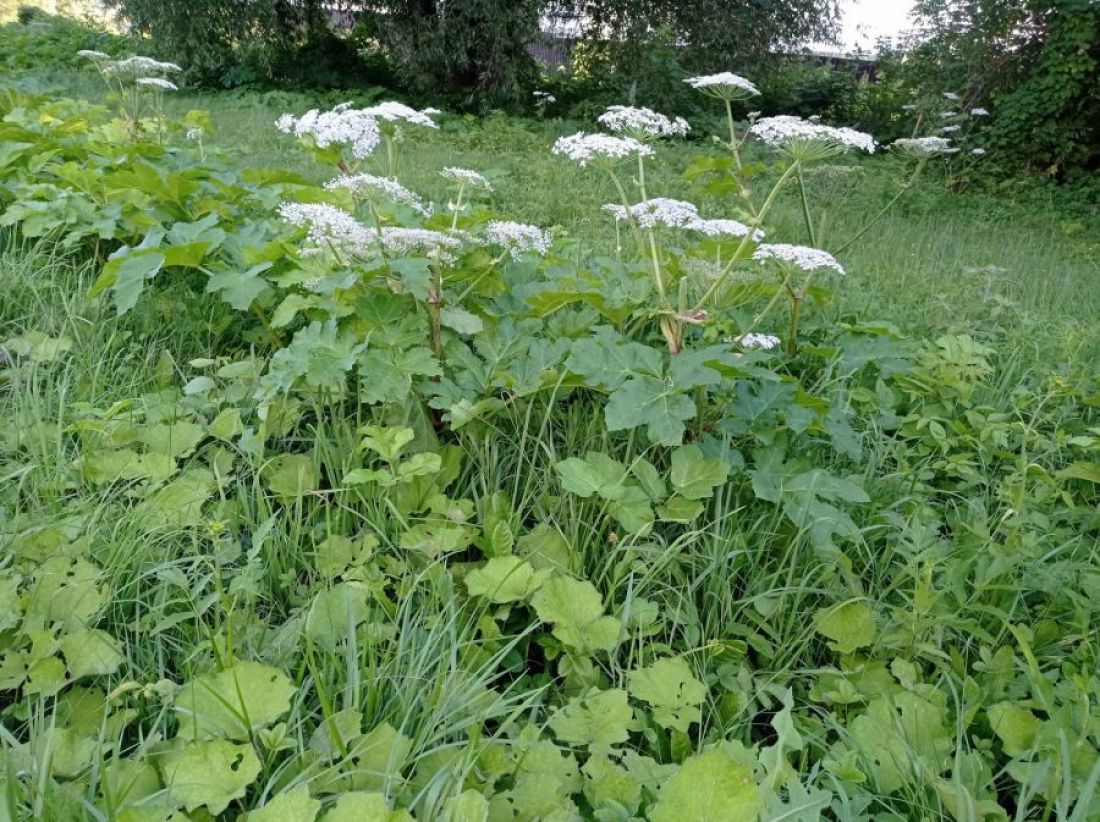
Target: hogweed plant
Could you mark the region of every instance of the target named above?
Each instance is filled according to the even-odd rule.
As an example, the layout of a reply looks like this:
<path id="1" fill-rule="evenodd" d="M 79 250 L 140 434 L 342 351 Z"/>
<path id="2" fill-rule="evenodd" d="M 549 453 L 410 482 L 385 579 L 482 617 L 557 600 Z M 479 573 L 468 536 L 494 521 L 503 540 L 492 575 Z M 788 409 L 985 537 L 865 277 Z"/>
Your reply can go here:
<path id="1" fill-rule="evenodd" d="M 321 161 L 334 166 L 340 174 L 325 185 L 326 191 L 351 199 L 351 209 L 344 203 L 284 203 L 279 214 L 291 224 L 306 228 L 311 247 L 304 254 L 324 254 L 351 271 L 350 279 L 340 284 L 340 299 L 347 300 L 363 296 L 363 290 L 380 285 L 395 293 L 411 295 L 426 311 L 428 348 L 437 362 L 444 360 L 443 328 L 450 328 L 459 334 L 472 335 L 484 327 L 480 318 L 463 307 L 463 302 L 494 274 L 504 260 L 520 261 L 527 253 L 542 254 L 550 249 L 549 236 L 539 227 L 498 220 L 487 221 L 469 217 L 470 205 L 477 196 L 491 191 L 490 181 L 474 170 L 449 166 L 440 172 L 455 192 L 444 215 L 396 179 L 397 148 L 405 139 L 403 126 L 435 128 L 434 109 L 419 111 L 395 102 L 384 102 L 361 110 L 344 104 L 328 112 L 311 111 L 301 117 L 285 115 L 276 123 L 280 131 L 297 136 Z M 380 164 L 389 176 L 379 176 L 364 169 Z M 492 257 L 473 259 L 477 249 L 492 251 Z M 302 284 L 319 288 L 323 282 L 307 280 Z M 384 160 L 376 157 L 378 148 L 384 147 Z"/>
<path id="2" fill-rule="evenodd" d="M 734 339 L 750 339 L 784 297 L 789 301 L 786 351 L 795 356 L 803 305 L 821 272 L 844 273 L 834 257 L 819 248 L 825 215 L 815 221 L 807 188 L 805 170 L 849 152 L 874 153 L 878 146 L 873 136 L 850 128 L 832 126 L 794 116 L 750 117 L 748 128 L 739 133 L 733 107 L 760 94 L 752 82 L 734 73 L 724 73 L 688 78 L 687 84 L 724 103 L 729 139 L 721 141 L 732 158 L 731 174 L 739 200 L 736 211 L 745 220 L 703 217 L 694 203 L 651 196 L 646 185 L 646 163 L 655 156 L 659 140 L 685 136 L 691 127 L 684 121 L 643 108 L 612 106 L 597 121 L 613 134 L 580 133 L 557 140 L 552 150 L 584 167 L 592 166 L 606 171 L 621 201 L 603 208 L 615 218 L 616 254 L 621 257 L 623 224 L 631 231 L 651 273 L 656 304 L 648 310 L 655 317 L 669 354 L 682 353 L 688 327 L 709 325 L 724 309 L 724 290 L 734 274 L 742 275 L 746 269 L 773 273 L 776 293 Z M 779 197 L 792 184 L 797 186 L 809 244 L 805 247 L 785 244 L 763 247 L 766 222 Z M 930 157 L 949 153 L 945 140 L 899 141 L 894 151 L 914 162 L 912 174 L 889 203 L 834 253 L 841 253 L 865 235 L 912 186 Z M 685 236 L 685 232 L 710 240 L 718 249 L 707 280 L 700 290 L 679 273 L 684 257 L 669 253 L 665 240 Z M 742 151 L 751 139 L 778 154 L 781 174 L 758 204 L 754 200 Z M 640 199 L 634 203 L 618 170 L 632 161 L 637 167 L 633 182 Z"/>
<path id="3" fill-rule="evenodd" d="M 131 140 L 137 140 L 147 133 L 154 133 L 161 142 L 166 131 L 163 109 L 164 93 L 178 91 L 178 86 L 166 77 L 182 72 L 182 68 L 177 64 L 137 55 L 118 60 L 102 52 L 91 50 L 81 50 L 78 55 L 87 59 L 95 66 L 105 84 L 117 101 L 127 126 Z"/>

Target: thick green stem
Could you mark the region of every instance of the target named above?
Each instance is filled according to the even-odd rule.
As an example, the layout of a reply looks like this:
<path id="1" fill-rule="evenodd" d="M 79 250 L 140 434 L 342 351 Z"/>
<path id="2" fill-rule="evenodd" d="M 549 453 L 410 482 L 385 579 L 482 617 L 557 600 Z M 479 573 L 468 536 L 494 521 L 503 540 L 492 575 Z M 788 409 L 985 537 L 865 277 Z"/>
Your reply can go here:
<path id="1" fill-rule="evenodd" d="M 802 301 L 802 296 L 796 294 L 791 303 L 790 322 L 787 340 L 787 352 L 790 357 L 797 356 L 797 331 Z"/>
<path id="2" fill-rule="evenodd" d="M 742 338 L 754 332 L 765 318 L 778 303 L 781 297 L 785 294 L 791 294 L 789 286 L 791 280 L 793 276 L 793 271 L 791 269 L 771 299 L 761 312 L 757 313 L 749 327 L 742 332 L 740 336 Z"/>
<path id="3" fill-rule="evenodd" d="M 608 172 L 620 195 L 621 201 L 623 206 L 626 211 L 626 217 L 633 233 L 637 244 L 640 250 L 644 245 L 644 241 L 639 227 L 634 219 L 629 198 L 621 180 L 615 172 L 613 168 L 608 167 Z"/>
<path id="4" fill-rule="evenodd" d="M 816 235 L 814 226 L 810 211 L 808 198 L 802 168 L 799 167 L 797 176 L 799 187 L 803 213 L 809 237 L 810 246 L 817 247 Z"/>
<path id="5" fill-rule="evenodd" d="M 892 199 L 877 213 L 875 217 L 858 232 L 847 242 L 833 253 L 839 255 L 853 245 L 877 224 L 894 205 L 912 186 L 922 171 L 927 162 L 927 158 L 922 158 L 918 163 L 911 176 Z"/>
<path id="6" fill-rule="evenodd" d="M 739 177 L 743 174 L 743 167 L 739 153 L 739 145 L 736 134 L 735 124 L 732 112 L 731 100 L 725 99 L 725 107 L 730 138 L 729 147 L 735 163 Z"/>
<path id="7" fill-rule="evenodd" d="M 738 248 L 724 269 L 715 280 L 695 306 L 695 310 L 702 310 L 709 301 L 719 290 L 732 270 L 733 266 L 739 261 L 749 243 L 753 241 L 755 231 L 759 228 L 770 209 L 774 204 L 780 191 L 792 175 L 797 172 L 800 163 L 796 160 L 784 173 L 776 183 L 751 225 L 749 231 L 743 239 Z"/>
<path id="8" fill-rule="evenodd" d="M 460 183 L 454 209 L 454 213 L 451 226 L 451 231 L 454 232 L 457 227 L 457 223 L 462 207 L 462 199 L 465 187 L 465 183 Z"/>

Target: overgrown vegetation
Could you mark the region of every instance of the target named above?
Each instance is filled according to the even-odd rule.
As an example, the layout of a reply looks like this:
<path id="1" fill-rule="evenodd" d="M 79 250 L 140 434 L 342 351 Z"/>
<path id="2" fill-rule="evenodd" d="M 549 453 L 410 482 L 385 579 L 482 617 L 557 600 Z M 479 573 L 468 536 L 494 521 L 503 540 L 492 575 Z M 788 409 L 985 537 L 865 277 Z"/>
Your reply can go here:
<path id="1" fill-rule="evenodd" d="M 1100 819 L 1097 618 L 1100 601 L 1100 341 L 1096 211 L 1063 190 L 1005 183 L 998 198 L 954 192 L 968 168 L 947 144 L 925 140 L 858 157 L 869 136 L 806 123 L 739 119 L 757 99 L 742 77 L 703 79 L 691 141 L 677 137 L 687 125 L 630 110 L 601 121 L 617 135 L 575 136 L 576 123 L 450 116 L 377 101 L 377 91 L 333 109 L 285 92 L 172 99 L 176 66 L 93 53 L 82 89 L 0 91 L 0 776 L 0 819 L 499 820 Z M 932 89 L 906 117 L 924 133 L 940 126 L 941 89 Z"/>

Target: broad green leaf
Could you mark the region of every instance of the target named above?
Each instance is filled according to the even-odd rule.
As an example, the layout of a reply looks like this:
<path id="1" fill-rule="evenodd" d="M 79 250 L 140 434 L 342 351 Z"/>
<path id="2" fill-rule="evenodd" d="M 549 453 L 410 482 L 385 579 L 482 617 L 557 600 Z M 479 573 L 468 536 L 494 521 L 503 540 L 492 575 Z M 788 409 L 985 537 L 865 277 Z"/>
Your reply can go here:
<path id="1" fill-rule="evenodd" d="M 46 697 L 54 696 L 69 684 L 64 663 L 58 657 L 50 656 L 34 661 L 26 671 L 27 682 L 24 687 L 25 694 Z"/>
<path id="2" fill-rule="evenodd" d="M 1000 702 L 987 707 L 987 715 L 990 727 L 1001 740 L 1005 753 L 1012 757 L 1020 756 L 1031 750 L 1043 724 L 1030 710 L 1010 702 Z"/>
<path id="3" fill-rule="evenodd" d="M 787 784 L 787 796 L 785 802 L 778 794 L 774 794 L 765 806 L 760 817 L 761 822 L 820 822 L 823 812 L 829 808 L 833 798 L 829 792 L 815 788 L 808 790 L 797 780 L 793 780 Z"/>
<path id="4" fill-rule="evenodd" d="M 538 526 L 531 532 L 520 537 L 517 541 L 516 547 L 518 554 L 528 561 L 536 570 L 555 570 L 570 573 L 573 563 L 573 552 L 568 541 L 563 534 L 551 525 L 544 523 Z"/>
<path id="5" fill-rule="evenodd" d="M 200 523 L 203 507 L 213 494 L 217 485 L 212 472 L 204 467 L 195 467 L 187 470 L 177 479 L 156 490 L 140 503 L 135 510 L 135 516 L 148 525 L 168 525 L 193 526 Z"/>
<path id="6" fill-rule="evenodd" d="M 164 782 L 171 798 L 182 805 L 189 813 L 205 806 L 210 813 L 216 816 L 226 809 L 231 801 L 242 798 L 248 787 L 260 773 L 260 763 L 251 744 L 236 744 L 220 739 L 186 744 L 165 755 L 163 767 Z"/>
<path id="7" fill-rule="evenodd" d="M 208 427 L 210 435 L 223 440 L 230 440 L 239 435 L 243 429 L 240 411 L 235 408 L 224 408 L 210 423 Z"/>
<path id="8" fill-rule="evenodd" d="M 435 377 L 443 375 L 441 366 L 431 350 L 422 346 L 408 349 L 394 348 L 372 348 L 365 352 L 360 359 L 358 368 L 359 378 L 359 394 L 362 401 L 367 404 L 402 402 L 411 392 L 414 377 Z"/>
<path id="9" fill-rule="evenodd" d="M 605 690 L 591 690 L 586 694 L 572 698 L 566 705 L 558 709 L 550 719 L 550 726 L 559 740 L 568 744 L 587 747 L 591 753 L 609 752 L 617 745 L 624 743 L 629 739 L 628 726 L 634 717 L 628 702 L 627 692 L 620 689 Z"/>
<path id="10" fill-rule="evenodd" d="M 519 752 L 514 779 L 514 786 L 508 794 L 520 819 L 536 820 L 549 819 L 570 820 L 580 818 L 570 797 L 581 789 L 582 783 L 574 755 L 550 742 L 545 740 L 529 743 Z"/>
<path id="11" fill-rule="evenodd" d="M 70 678 L 74 680 L 87 676 L 108 675 L 116 672 L 124 660 L 116 640 L 109 634 L 104 631 L 93 629 L 87 629 L 62 636 L 61 646 Z"/>
<path id="12" fill-rule="evenodd" d="M 118 315 L 128 313 L 134 306 L 144 290 L 146 282 L 155 277 L 165 263 L 165 256 L 155 249 L 134 250 L 130 249 L 123 249 L 111 256 L 98 279 L 92 288 L 89 296 L 94 297 L 107 288 L 111 288 Z"/>
<path id="13" fill-rule="evenodd" d="M 701 721 L 701 706 L 707 695 L 707 687 L 696 678 L 686 660 L 681 657 L 661 658 L 651 665 L 631 672 L 628 676 L 628 687 L 632 696 L 648 704 L 652 709 L 654 718 L 661 726 L 687 733 L 692 723 Z"/>
<path id="14" fill-rule="evenodd" d="M 307 786 L 303 784 L 291 790 L 276 795 L 260 809 L 249 812 L 244 818 L 247 822 L 314 822 L 322 806 L 321 802 L 311 797 Z"/>
<path id="15" fill-rule="evenodd" d="M 348 761 L 351 767 L 345 767 L 313 784 L 311 788 L 320 793 L 332 793 L 350 791 L 386 791 L 403 780 L 402 771 L 405 767 L 414 743 L 387 723 L 383 723 L 355 740 L 350 747 Z"/>
<path id="16" fill-rule="evenodd" d="M 619 499 L 624 493 L 623 483 L 626 478 L 626 469 L 621 463 L 599 452 L 588 452 L 584 459 L 574 457 L 558 462 L 555 467 L 564 489 L 585 499 L 595 495 L 607 500 Z"/>
<path id="17" fill-rule="evenodd" d="M 33 362 L 51 362 L 58 359 L 72 348 L 73 342 L 69 337 L 52 337 L 40 331 L 32 330 L 18 337 L 10 338 L 0 345 L 0 350 L 5 350 Z"/>
<path id="18" fill-rule="evenodd" d="M 850 654 L 860 648 L 872 645 L 876 633 L 874 611 L 863 601 L 850 601 L 838 605 L 820 609 L 814 613 L 814 626 L 818 632 L 830 640 L 830 648 L 841 653 Z"/>
<path id="19" fill-rule="evenodd" d="M 1086 481 L 1095 484 L 1100 484 L 1100 463 L 1085 461 L 1078 461 L 1073 463 L 1069 466 L 1059 471 L 1056 476 L 1060 479 L 1065 480 L 1072 479 Z"/>
<path id="20" fill-rule="evenodd" d="M 665 504 L 658 508 L 658 514 L 662 520 L 672 522 L 687 523 L 694 520 L 704 512 L 704 504 L 698 500 L 686 499 L 680 496 L 673 496 L 668 499 Z"/>
<path id="21" fill-rule="evenodd" d="M 325 578 L 334 578 L 354 567 L 362 566 L 371 559 L 378 544 L 377 538 L 370 534 L 365 534 L 353 539 L 337 534 L 329 536 L 315 547 L 314 562 L 318 572 Z"/>
<path id="22" fill-rule="evenodd" d="M 291 324 L 298 313 L 315 305 L 317 298 L 307 295 L 292 293 L 285 297 L 272 314 L 270 323 L 273 328 L 283 328 Z"/>
<path id="23" fill-rule="evenodd" d="M 106 601 L 105 592 L 100 584 L 101 570 L 86 560 L 56 556 L 48 559 L 35 570 L 34 581 L 25 598 L 25 622 L 23 630 L 27 631 L 45 627 L 55 623 L 68 632 L 74 632 L 84 628 L 91 618 Z"/>
<path id="24" fill-rule="evenodd" d="M 334 806 L 322 817 L 321 822 L 412 822 L 413 818 L 405 809 L 391 810 L 383 793 L 357 791 L 344 794 L 338 798 Z"/>
<path id="25" fill-rule="evenodd" d="M 99 744 L 95 736 L 81 733 L 71 728 L 55 727 L 49 730 L 50 767 L 53 775 L 65 778 L 75 778 L 88 769 L 95 759 Z"/>
<path id="26" fill-rule="evenodd" d="M 691 500 L 703 500 L 712 497 L 715 489 L 726 481 L 728 474 L 728 467 L 723 460 L 716 458 L 706 458 L 698 445 L 693 444 L 679 447 L 672 452 L 670 478 L 674 491 L 682 497 Z"/>
<path id="27" fill-rule="evenodd" d="M 270 288 L 268 282 L 260 275 L 273 265 L 269 262 L 263 262 L 244 271 L 228 268 L 212 273 L 206 285 L 206 293 L 217 293 L 233 308 L 239 311 L 247 311 L 257 297 Z"/>
<path id="28" fill-rule="evenodd" d="M 300 454 L 282 454 L 271 459 L 261 470 L 261 476 L 271 492 L 284 500 L 288 500 L 303 496 L 317 489 L 319 480 L 316 463 L 310 455 Z"/>
<path id="29" fill-rule="evenodd" d="M 85 451 L 81 461 L 81 469 L 87 480 L 97 485 L 103 485 L 120 481 L 149 480 L 154 483 L 162 482 L 178 470 L 175 461 L 166 454 L 140 454 L 130 449 Z"/>
<path id="30" fill-rule="evenodd" d="M 442 822 L 488 822 L 489 814 L 489 802 L 483 795 L 473 790 L 467 790 L 462 793 L 448 798 L 444 804 Z"/>
<path id="31" fill-rule="evenodd" d="M 645 426 L 651 442 L 666 446 L 677 446 L 682 443 L 685 430 L 685 421 L 695 418 L 697 411 L 693 397 L 662 379 L 651 377 L 636 377 L 628 380 L 612 393 L 605 408 L 605 422 L 609 431 L 621 431 Z"/>
<path id="32" fill-rule="evenodd" d="M 150 452 L 161 454 L 177 459 L 191 452 L 205 435 L 200 425 L 183 420 L 179 420 L 169 423 L 159 423 L 145 427 L 139 434 L 139 439 Z"/>
<path id="33" fill-rule="evenodd" d="M 719 751 L 710 751 L 689 757 L 682 764 L 679 771 L 660 788 L 658 799 L 649 816 L 651 822 L 756 822 L 763 804 L 763 796 L 753 780 L 752 770 Z"/>
<path id="34" fill-rule="evenodd" d="M 878 790 L 891 793 L 905 785 L 926 785 L 928 773 L 941 773 L 945 768 L 954 749 L 954 735 L 945 725 L 945 708 L 911 691 L 900 691 L 888 697 L 878 697 L 871 701 L 866 712 L 848 721 L 849 745 L 860 754 L 859 764 L 870 769 Z"/>
<path id="35" fill-rule="evenodd" d="M 284 673 L 273 667 L 250 661 L 241 661 L 220 672 L 203 675 L 185 684 L 176 697 L 174 706 L 179 718 L 181 736 L 187 739 L 226 738 L 245 741 L 256 731 L 273 723 L 289 710 L 291 699 L 297 690 Z"/>
<path id="36" fill-rule="evenodd" d="M 537 574 L 530 564 L 514 556 L 491 557 L 481 568 L 472 570 L 466 575 L 465 582 L 470 595 L 483 597 L 495 603 L 505 603 L 526 600 L 540 584 L 543 575 Z"/>
<path id="37" fill-rule="evenodd" d="M 608 505 L 608 511 L 625 531 L 631 534 L 639 534 L 648 533 L 655 519 L 650 503 L 650 496 L 638 485 L 631 484 L 623 487 L 623 494 Z"/>
<path id="38" fill-rule="evenodd" d="M 619 645 L 620 625 L 618 620 L 604 615 L 602 597 L 590 582 L 557 575 L 545 582 L 532 598 L 531 603 L 541 621 L 553 624 L 552 634 L 567 646 L 582 653 L 590 653 L 600 650 L 611 652 Z"/>
<path id="39" fill-rule="evenodd" d="M 386 462 L 393 463 L 399 459 L 401 453 L 407 445 L 414 441 L 416 435 L 414 430 L 409 427 L 397 427 L 374 425 L 367 425 L 362 429 L 363 437 L 360 444 L 361 449 L 370 451 Z"/>
<path id="40" fill-rule="evenodd" d="M 659 350 L 627 340 L 608 327 L 600 327 L 593 335 L 576 341 L 566 364 L 569 370 L 583 377 L 589 385 L 600 386 L 612 391 L 618 390 L 630 377 L 640 376 L 659 377 L 663 372 L 663 355 Z"/>
<path id="41" fill-rule="evenodd" d="M 596 811 L 606 810 L 612 813 L 621 813 L 624 809 L 629 815 L 636 811 L 642 795 L 642 778 L 632 770 L 628 770 L 613 763 L 606 755 L 593 755 L 588 758 L 582 769 L 584 777 L 584 796 Z M 610 816 L 614 819 L 622 817 Z"/>
<path id="42" fill-rule="evenodd" d="M 369 617 L 368 589 L 359 582 L 345 582 L 326 590 L 320 591 L 315 597 L 308 611 L 305 626 L 305 634 L 311 641 L 328 650 L 334 650 L 339 643 L 347 640 L 350 632 Z"/>
<path id="43" fill-rule="evenodd" d="M 665 499 L 668 494 L 666 483 L 655 466 L 645 458 L 638 458 L 631 465 L 631 472 L 651 500 L 658 502 Z"/>
<path id="44" fill-rule="evenodd" d="M 453 306 L 440 310 L 440 321 L 443 326 L 450 328 L 463 335 L 474 335 L 484 330 L 484 324 L 481 318 L 460 307 Z"/>

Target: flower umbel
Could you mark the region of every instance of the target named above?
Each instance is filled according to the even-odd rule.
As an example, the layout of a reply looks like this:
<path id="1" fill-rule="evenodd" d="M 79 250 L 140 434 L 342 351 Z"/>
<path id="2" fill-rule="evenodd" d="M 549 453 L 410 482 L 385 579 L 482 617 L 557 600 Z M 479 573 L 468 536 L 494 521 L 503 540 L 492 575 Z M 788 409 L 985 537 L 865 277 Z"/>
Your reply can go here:
<path id="1" fill-rule="evenodd" d="M 613 105 L 597 118 L 598 122 L 614 133 L 623 134 L 638 140 L 684 136 L 690 131 L 690 125 L 682 117 L 670 118 L 649 108 Z"/>
<path id="2" fill-rule="evenodd" d="M 381 142 L 380 128 L 374 116 L 363 110 L 354 110 L 341 105 L 332 110 L 322 113 L 315 109 L 297 118 L 290 114 L 284 114 L 276 122 L 276 127 L 281 131 L 302 138 L 310 137 L 316 146 L 323 149 L 335 146 L 347 146 L 355 159 L 364 159 L 372 154 Z"/>
<path id="3" fill-rule="evenodd" d="M 603 134 L 590 134 L 579 132 L 570 136 L 559 138 L 552 147 L 552 153 L 569 158 L 583 167 L 590 163 L 614 164 L 635 156 L 652 156 L 654 152 L 651 147 L 631 137 L 620 137 Z"/>
<path id="4" fill-rule="evenodd" d="M 746 99 L 760 94 L 758 88 L 751 82 L 742 76 L 729 72 L 716 73 L 718 74 L 697 76 L 686 78 L 684 82 L 708 95 L 729 101 Z"/>
<path id="5" fill-rule="evenodd" d="M 308 239 L 317 245 L 330 247 L 339 252 L 357 253 L 376 240 L 376 236 L 365 226 L 360 223 L 349 213 L 330 205 L 287 202 L 280 205 L 278 210 L 281 217 L 288 222 L 297 226 L 308 226 Z"/>
<path id="6" fill-rule="evenodd" d="M 957 153 L 959 149 L 952 146 L 949 138 L 930 136 L 917 138 L 902 138 L 891 144 L 890 148 L 899 153 L 917 159 L 926 159 L 937 156 Z"/>
<path id="7" fill-rule="evenodd" d="M 548 233 L 537 226 L 509 221 L 490 221 L 486 227 L 486 240 L 492 245 L 505 249 L 514 260 L 520 260 L 525 253 L 532 252 L 543 255 L 549 250 L 552 240 Z"/>
<path id="8" fill-rule="evenodd" d="M 136 85 L 146 87 L 150 87 L 165 90 L 174 91 L 178 90 L 178 86 L 170 81 L 163 78 L 153 77 L 143 77 L 135 80 Z"/>
<path id="9" fill-rule="evenodd" d="M 828 268 L 840 274 L 845 274 L 844 270 L 832 255 L 822 250 L 810 247 L 786 244 L 761 244 L 753 254 L 753 259 L 759 262 L 775 261 L 792 265 L 806 272 L 810 272 Z"/>
<path id="10" fill-rule="evenodd" d="M 395 180 L 366 173 L 342 176 L 327 183 L 325 187 L 329 190 L 346 189 L 355 196 L 373 202 L 384 200 L 405 204 L 423 216 L 429 216 L 430 210 L 416 194 Z"/>
<path id="11" fill-rule="evenodd" d="M 393 101 L 386 101 L 379 104 L 363 109 L 363 113 L 378 119 L 389 122 L 395 122 L 402 121 L 429 128 L 438 128 L 437 124 L 432 119 L 430 115 L 439 111 L 432 109 L 418 111 L 404 104 Z"/>
<path id="12" fill-rule="evenodd" d="M 779 149 L 800 160 L 819 159 L 851 149 L 874 153 L 877 143 L 871 135 L 850 128 L 829 126 L 811 122 L 795 116 L 783 115 L 758 119 L 749 129 L 750 134 L 766 144 Z"/>
<path id="13" fill-rule="evenodd" d="M 491 185 L 488 179 L 478 172 L 469 169 L 457 167 L 446 167 L 440 171 L 440 176 L 455 183 L 472 188 L 482 189 L 487 191 L 491 190 Z"/>

